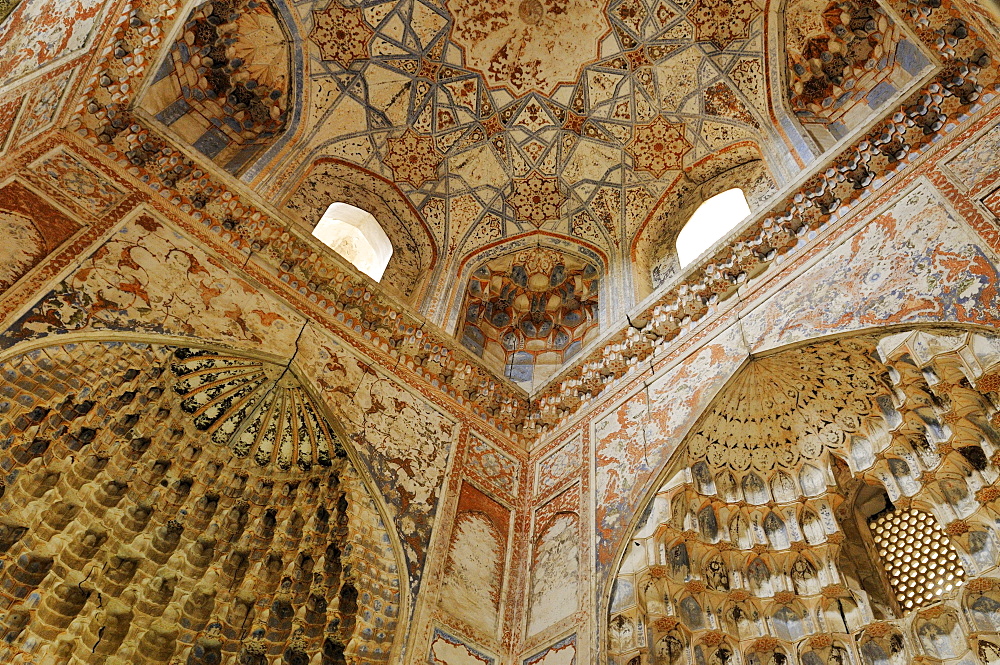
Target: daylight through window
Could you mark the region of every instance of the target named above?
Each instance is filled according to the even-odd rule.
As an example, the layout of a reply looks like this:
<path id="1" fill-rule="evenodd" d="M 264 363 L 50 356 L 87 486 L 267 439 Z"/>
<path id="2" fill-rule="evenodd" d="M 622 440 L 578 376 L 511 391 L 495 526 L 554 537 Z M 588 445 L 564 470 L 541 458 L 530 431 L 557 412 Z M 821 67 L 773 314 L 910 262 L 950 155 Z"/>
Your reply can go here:
<path id="1" fill-rule="evenodd" d="M 943 594 L 951 591 L 965 576 L 965 572 L 949 539 L 933 516 L 920 510 L 911 509 L 888 512 L 869 523 L 879 554 L 883 560 L 898 601 L 904 609 L 910 610 L 934 601 Z"/>
<path id="2" fill-rule="evenodd" d="M 357 207 L 340 202 L 331 204 L 313 231 L 313 235 L 375 281 L 380 281 L 393 253 L 393 247 L 388 237 L 373 215 Z"/>
<path id="3" fill-rule="evenodd" d="M 738 188 L 733 188 L 716 195 L 703 202 L 695 212 L 681 231 L 677 239 L 676 246 L 680 266 L 686 266 L 751 214 L 748 202 L 742 190 Z"/>

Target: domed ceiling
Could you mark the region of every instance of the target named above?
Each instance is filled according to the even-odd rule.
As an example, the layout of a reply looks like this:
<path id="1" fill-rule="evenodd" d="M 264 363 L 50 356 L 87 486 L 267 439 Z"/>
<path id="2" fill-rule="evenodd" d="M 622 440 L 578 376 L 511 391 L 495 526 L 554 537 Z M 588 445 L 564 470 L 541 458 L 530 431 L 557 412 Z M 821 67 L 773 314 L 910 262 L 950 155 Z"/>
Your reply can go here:
<path id="1" fill-rule="evenodd" d="M 233 173 L 240 173 L 257 157 L 270 139 L 284 132 L 288 117 L 290 73 L 288 40 L 272 7 L 260 0 L 240 0 L 235 2 L 209 2 L 196 7 L 189 16 L 142 102 L 142 108 L 220 166 Z"/>
<path id="2" fill-rule="evenodd" d="M 614 281 L 625 307 L 650 286 L 650 268 L 656 252 L 648 240 L 659 233 L 654 217 L 702 183 L 741 164 L 763 159 L 772 169 L 755 170 L 750 182 L 742 183 L 756 203 L 788 176 L 783 171 L 789 147 L 769 119 L 765 77 L 764 0 L 615 0 L 604 5 L 580 0 L 502 0 L 494 2 L 410 0 L 359 3 L 324 0 L 294 7 L 308 56 L 301 82 L 304 112 L 293 138 L 271 150 L 267 164 L 253 167 L 244 178 L 274 201 L 301 201 L 300 188 L 323 191 L 313 173 L 332 158 L 389 181 L 407 198 L 433 235 L 417 264 L 436 256 L 426 281 L 448 288 L 417 288 L 415 304 L 443 324 L 455 325 L 470 272 L 487 260 L 482 250 L 543 233 L 608 256 L 607 272 L 623 275 Z"/>
<path id="3" fill-rule="evenodd" d="M 146 116 L 245 182 L 308 232 L 330 203 L 340 201 L 366 208 L 378 218 L 395 249 L 381 285 L 460 338 L 467 310 L 463 303 L 483 268 L 495 279 L 497 262 L 517 266 L 510 256 L 541 245 L 566 255 L 557 265 L 585 255 L 601 285 L 600 320 L 615 320 L 679 269 L 674 248 L 677 233 L 700 202 L 723 189 L 741 187 L 755 211 L 829 144 L 859 126 L 913 82 L 928 64 L 907 31 L 872 0 L 795 0 L 769 9 L 766 0 L 611 0 L 603 5 L 581 0 L 344 0 L 289 3 L 284 0 L 216 0 L 195 6 L 139 102 Z M 489 332 L 490 339 L 504 340 L 516 332 L 512 324 Z M 129 154 L 134 164 L 151 158 L 137 148 Z M 774 36 L 788 31 L 787 54 Z M 521 374 L 538 377 L 528 365 Z"/>
<path id="4" fill-rule="evenodd" d="M 688 459 L 700 475 L 732 472 L 743 479 L 754 473 L 767 478 L 779 468 L 796 474 L 803 464 L 819 459 L 826 450 L 843 448 L 845 434 L 861 430 L 861 418 L 877 409 L 877 397 L 888 391 L 877 379 L 886 372 L 876 358 L 874 341 L 860 338 L 780 354 L 754 361 L 736 378 L 688 443 Z"/>

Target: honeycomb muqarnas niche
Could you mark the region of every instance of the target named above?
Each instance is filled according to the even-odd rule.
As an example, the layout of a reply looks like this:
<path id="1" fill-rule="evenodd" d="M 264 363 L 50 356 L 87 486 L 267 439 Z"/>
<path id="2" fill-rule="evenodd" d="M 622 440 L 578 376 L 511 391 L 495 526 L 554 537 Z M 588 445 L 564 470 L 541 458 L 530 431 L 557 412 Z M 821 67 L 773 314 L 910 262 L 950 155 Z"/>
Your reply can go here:
<path id="1" fill-rule="evenodd" d="M 21 0 L 0 26 L 0 664 L 523 665 L 1000 665 L 1000 397 L 997 290 L 1000 280 L 1000 44 L 993 0 L 281 0 Z M 309 233 L 332 202 L 353 204 L 373 214 L 395 250 L 380 284 L 356 272 Z M 733 187 L 745 190 L 753 215 L 699 259 L 680 267 L 674 241 L 702 200 Z"/>
<path id="2" fill-rule="evenodd" d="M 794 0 L 789 2 L 785 14 L 788 82 L 791 108 L 802 120 L 806 128 L 825 149 L 867 120 L 873 110 L 877 110 L 928 68 L 930 61 L 917 44 L 885 9 L 873 0 L 821 1 Z"/>
<path id="3" fill-rule="evenodd" d="M 225 353 L 139 343 L 89 342 L 44 348 L 1 363 L 0 437 L 4 473 L 0 491 L 0 661 L 9 662 L 164 663 L 183 655 L 186 663 L 309 663 L 317 653 L 323 663 L 389 662 L 401 608 L 399 573 L 390 540 L 369 494 L 316 405 L 287 367 Z"/>
<path id="4" fill-rule="evenodd" d="M 290 44 L 277 13 L 268 0 L 216 0 L 199 5 L 193 10 L 159 70 L 153 83 L 143 96 L 140 106 L 184 141 L 231 173 L 240 174 L 285 131 L 289 117 L 292 89 Z"/>
<path id="5" fill-rule="evenodd" d="M 554 250 L 539 247 L 520 251 L 495 259 L 476 269 L 469 280 L 463 308 L 460 334 L 464 347 L 502 367 L 504 375 L 519 383 L 538 384 L 553 374 L 576 354 L 596 330 L 598 319 L 599 271 L 595 265 L 580 258 Z"/>
<path id="6" fill-rule="evenodd" d="M 808 665 L 956 662 L 994 663 L 1000 648 L 1000 613 L 994 504 L 998 496 L 997 373 L 981 375 L 978 359 L 995 358 L 997 340 L 970 335 L 904 334 L 830 342 L 753 361 L 718 399 L 682 449 L 683 453 L 653 499 L 646 520 L 634 533 L 618 574 L 608 620 L 610 647 L 615 663 L 631 663 L 636 656 L 671 665 L 687 662 L 685 654 L 693 652 L 697 662 L 762 664 L 799 662 Z"/>

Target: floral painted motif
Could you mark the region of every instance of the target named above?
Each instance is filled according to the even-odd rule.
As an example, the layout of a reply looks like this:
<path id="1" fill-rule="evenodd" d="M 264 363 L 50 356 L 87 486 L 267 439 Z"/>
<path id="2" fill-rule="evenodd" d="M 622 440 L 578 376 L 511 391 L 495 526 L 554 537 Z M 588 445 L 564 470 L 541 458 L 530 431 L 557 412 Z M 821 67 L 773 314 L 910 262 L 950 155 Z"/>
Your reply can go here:
<path id="1" fill-rule="evenodd" d="M 759 124 L 744 104 L 736 95 L 730 87 L 722 81 L 711 86 L 705 90 L 705 112 L 711 115 L 732 119 L 759 129 Z"/>
<path id="2" fill-rule="evenodd" d="M 738 327 L 730 327 L 711 342 L 651 383 L 647 394 L 638 392 L 620 407 L 595 424 L 597 466 L 595 502 L 597 529 L 597 566 L 600 571 L 610 565 L 628 522 L 660 469 L 718 391 L 746 359 L 748 353 Z"/>
<path id="3" fill-rule="evenodd" d="M 755 341 L 755 350 L 791 343 L 823 332 L 834 333 L 874 326 L 933 321 L 950 321 L 993 325 L 1000 317 L 997 296 L 1000 274 L 991 257 L 986 254 L 969 227 L 955 217 L 928 183 L 922 181 L 885 212 L 874 218 L 849 241 L 809 269 L 744 320 L 748 339 Z"/>
<path id="4" fill-rule="evenodd" d="M 538 481 L 535 493 L 542 494 L 546 493 L 564 479 L 572 475 L 573 471 L 580 467 L 583 444 L 582 435 L 578 434 L 537 463 Z"/>
<path id="5" fill-rule="evenodd" d="M 73 155 L 63 149 L 59 150 L 40 159 L 30 165 L 48 191 L 67 200 L 74 205 L 81 205 L 89 211 L 97 215 L 105 213 L 125 198 L 126 193 L 111 181 Z"/>
<path id="6" fill-rule="evenodd" d="M 352 445 L 360 454 L 388 505 L 406 554 L 411 589 L 415 592 L 419 586 L 450 452 L 458 432 L 453 423 L 422 398 L 355 357 L 339 346 L 323 333 L 310 326 L 302 333 L 298 363 L 319 389 L 321 396 L 351 434 Z"/>
<path id="7" fill-rule="evenodd" d="M 39 85 L 26 103 L 26 108 L 19 119 L 17 140 L 20 144 L 34 136 L 52 125 L 72 76 L 73 72 L 71 71 L 53 77 Z"/>
<path id="8" fill-rule="evenodd" d="M 626 150 L 632 155 L 635 169 L 647 171 L 660 179 L 668 170 L 682 169 L 682 159 L 693 147 L 683 134 L 684 126 L 668 123 L 663 117 L 658 117 L 651 123 L 636 129 L 634 139 L 626 146 Z"/>
<path id="9" fill-rule="evenodd" d="M 1000 174 L 1000 124 L 994 126 L 958 154 L 946 164 L 946 168 L 956 175 L 956 181 L 971 190 L 976 188 L 979 184 Z"/>
<path id="10" fill-rule="evenodd" d="M 4 340 L 4 346 L 10 346 L 18 341 L 67 331 L 102 330 L 144 331 L 219 340 L 238 346 L 284 354 L 294 347 L 295 338 L 305 321 L 301 316 L 263 294 L 252 284 L 234 275 L 216 259 L 206 254 L 181 235 L 149 217 L 142 217 L 124 227 L 90 257 L 71 275 L 19 320 Z"/>
<path id="11" fill-rule="evenodd" d="M 721 50 L 728 50 L 736 40 L 748 38 L 751 23 L 761 15 L 761 10 L 754 0 L 698 0 L 688 15 L 695 27 L 696 37 L 699 41 L 709 41 Z"/>
<path id="12" fill-rule="evenodd" d="M 409 129 L 405 134 L 397 138 L 388 139 L 388 151 L 383 161 L 392 170 L 395 181 L 407 183 L 417 189 L 427 181 L 433 181 L 437 179 L 437 169 L 442 159 L 436 149 L 432 138 L 419 136 Z"/>
<path id="13" fill-rule="evenodd" d="M 518 461 L 501 452 L 486 442 L 476 437 L 472 437 L 466 456 L 465 468 L 480 480 L 489 483 L 495 489 L 509 496 L 516 496 L 518 492 L 520 472 L 520 466 Z"/>
<path id="14" fill-rule="evenodd" d="M 0 24 L 0 81 L 7 83 L 38 70 L 58 58 L 62 58 L 80 51 L 87 43 L 106 2 L 102 0 L 22 0 L 9 17 Z"/>
<path id="15" fill-rule="evenodd" d="M 527 178 L 514 181 L 514 191 L 508 201 L 514 207 L 520 220 L 530 222 L 536 226 L 541 226 L 545 221 L 559 218 L 562 205 L 566 200 L 566 195 L 561 191 L 558 181 L 553 178 L 546 178 L 536 173 Z"/>
<path id="16" fill-rule="evenodd" d="M 45 242 L 29 218 L 19 214 L 0 210 L 0 236 L 3 240 L 0 244 L 0 293 L 7 289 L 41 259 L 45 252 Z"/>
<path id="17" fill-rule="evenodd" d="M 477 0 L 461 0 L 447 4 L 454 18 L 453 39 L 465 50 L 467 66 L 481 72 L 490 87 L 505 87 L 518 97 L 534 90 L 547 96 L 559 83 L 574 83 L 582 65 L 599 59 L 599 41 L 611 30 L 603 5 L 585 0 L 497 0 L 485 6 Z"/>
<path id="18" fill-rule="evenodd" d="M 362 9 L 345 7 L 337 0 L 330 0 L 326 9 L 313 12 L 314 26 L 308 38 L 318 46 L 324 60 L 336 62 L 346 69 L 356 60 L 362 60 L 368 57 L 367 45 L 374 35 L 374 31 L 365 23 Z"/>

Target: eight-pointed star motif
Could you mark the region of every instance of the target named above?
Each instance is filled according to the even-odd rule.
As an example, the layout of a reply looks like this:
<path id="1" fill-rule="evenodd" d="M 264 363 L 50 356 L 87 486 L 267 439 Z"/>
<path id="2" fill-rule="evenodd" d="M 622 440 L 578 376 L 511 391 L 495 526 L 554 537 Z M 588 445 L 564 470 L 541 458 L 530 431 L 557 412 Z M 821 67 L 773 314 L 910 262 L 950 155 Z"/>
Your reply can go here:
<path id="1" fill-rule="evenodd" d="M 536 173 L 527 178 L 514 180 L 514 191 L 508 202 L 515 208 L 519 220 L 529 221 L 537 227 L 546 221 L 558 219 L 562 205 L 566 201 L 566 196 L 560 189 L 556 178 L 544 178 Z"/>
<path id="2" fill-rule="evenodd" d="M 319 47 L 323 60 L 339 62 L 346 70 L 354 61 L 368 58 L 367 45 L 374 36 L 374 31 L 365 23 L 361 9 L 343 7 L 337 0 L 331 0 L 327 9 L 313 12 L 314 25 L 308 37 Z"/>
<path id="3" fill-rule="evenodd" d="M 633 169 L 644 170 L 659 178 L 669 170 L 682 168 L 682 161 L 685 154 L 693 148 L 683 134 L 684 126 L 671 124 L 661 117 L 657 117 L 653 122 L 636 129 L 634 138 L 626 147 L 626 151 L 633 156 Z"/>
<path id="4" fill-rule="evenodd" d="M 395 181 L 408 183 L 415 188 L 419 188 L 425 181 L 437 180 L 437 168 L 441 161 L 441 157 L 435 148 L 433 138 L 418 135 L 411 130 L 407 130 L 401 137 L 388 139 L 388 150 L 382 162 L 392 170 Z"/>
<path id="5" fill-rule="evenodd" d="M 689 20 L 696 26 L 696 40 L 712 42 L 719 50 L 726 50 L 735 40 L 748 38 L 751 23 L 761 14 L 761 10 L 754 0 L 698 0 L 688 15 Z"/>

